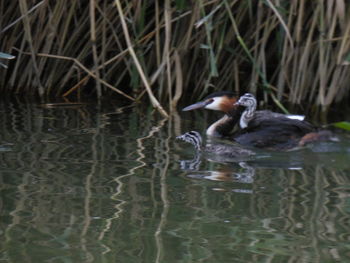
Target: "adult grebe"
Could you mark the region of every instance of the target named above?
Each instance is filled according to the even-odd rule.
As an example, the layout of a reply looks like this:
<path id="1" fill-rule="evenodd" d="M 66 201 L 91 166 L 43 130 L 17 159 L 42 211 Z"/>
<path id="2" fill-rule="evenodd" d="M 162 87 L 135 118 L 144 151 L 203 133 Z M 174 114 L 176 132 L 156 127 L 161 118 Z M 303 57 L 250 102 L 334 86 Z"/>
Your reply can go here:
<path id="1" fill-rule="evenodd" d="M 209 127 L 206 132 L 207 135 L 218 137 L 225 137 L 230 136 L 244 109 L 244 107 L 240 107 L 235 105 L 238 99 L 236 95 L 232 92 L 224 91 L 222 92 L 216 92 L 211 94 L 206 97 L 201 101 L 191 105 L 184 108 L 183 111 L 188 111 L 203 108 L 217 111 L 221 111 L 225 113 L 225 115 L 217 121 L 211 125 Z"/>
<path id="2" fill-rule="evenodd" d="M 221 137 L 225 137 L 232 136 L 235 125 L 239 122 L 241 116 L 246 107 L 240 106 L 235 103 L 239 100 L 233 92 L 223 91 L 221 92 L 216 92 L 211 94 L 206 97 L 201 101 L 191 105 L 184 108 L 183 111 L 188 111 L 203 108 L 218 111 L 225 113 L 223 117 L 208 127 L 206 134 L 210 136 Z M 286 117 L 292 119 L 303 119 L 305 116 L 295 115 L 287 115 L 279 113 L 272 112 L 267 110 L 261 110 L 259 111 L 255 111 L 255 115 L 259 116 L 265 119 L 280 117 Z"/>
<path id="3" fill-rule="evenodd" d="M 242 130 L 235 134 L 234 140 L 244 145 L 248 145 L 263 148 L 268 148 L 276 150 L 288 150 L 300 146 L 304 146 L 309 143 L 318 141 L 335 140 L 335 138 L 330 131 L 318 131 L 316 127 L 304 120 L 292 119 L 282 114 L 276 116 L 261 114 L 256 110 L 257 102 L 254 96 L 249 93 L 245 93 L 235 104 L 246 108 L 241 115 L 239 123 Z"/>
<path id="4" fill-rule="evenodd" d="M 175 138 L 182 140 L 191 144 L 194 145 L 195 149 L 199 152 L 207 153 L 225 157 L 226 158 L 230 158 L 243 157 L 255 155 L 253 151 L 237 146 L 226 144 L 219 143 L 215 144 L 211 144 L 204 146 L 203 146 L 202 142 L 202 138 L 200 134 L 198 132 L 194 131 L 189 131 L 191 132 L 186 132 L 186 133 Z"/>

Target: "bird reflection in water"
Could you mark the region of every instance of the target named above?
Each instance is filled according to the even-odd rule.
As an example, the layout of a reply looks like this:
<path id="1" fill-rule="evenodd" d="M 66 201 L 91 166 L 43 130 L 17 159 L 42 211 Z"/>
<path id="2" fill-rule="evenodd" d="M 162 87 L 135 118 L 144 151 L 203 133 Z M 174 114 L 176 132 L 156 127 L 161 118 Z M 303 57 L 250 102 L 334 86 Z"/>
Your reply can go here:
<path id="1" fill-rule="evenodd" d="M 189 160 L 181 160 L 180 165 L 181 169 L 187 172 L 187 177 L 197 179 L 204 179 L 216 181 L 227 181 L 248 184 L 250 184 L 254 182 L 255 169 L 247 164 L 245 161 L 250 160 L 256 155 L 253 151 L 234 145 L 220 143 L 203 145 L 201 136 L 198 132 L 192 131 L 177 137 L 177 139 L 190 143 L 195 147 L 195 155 L 193 159 Z M 237 172 L 233 169 L 232 165 L 227 165 L 215 171 L 201 171 L 200 168 L 203 156 L 209 161 L 219 163 L 238 163 Z M 234 189 L 231 191 L 247 193 L 253 192 L 249 189 Z M 223 190 L 221 189 L 213 189 L 216 190 Z"/>
<path id="2" fill-rule="evenodd" d="M 310 151 L 278 152 L 255 149 L 253 150 L 243 148 L 238 144 L 224 143 L 223 141 L 203 143 L 201 135 L 198 132 L 192 131 L 177 137 L 177 139 L 187 142 L 193 145 L 195 149 L 195 154 L 193 159 L 187 160 L 180 160 L 180 166 L 181 170 L 185 171 L 189 178 L 213 180 L 214 181 L 227 181 L 248 184 L 253 184 L 255 175 L 256 168 L 264 168 L 296 170 L 304 169 L 305 161 L 312 161 L 313 155 L 310 155 Z M 213 163 L 221 164 L 220 168 L 216 170 L 201 170 L 201 165 L 204 160 Z M 237 191 L 246 193 L 251 191 L 244 189 L 236 189 Z M 317 162 L 318 157 L 313 161 Z"/>
<path id="3" fill-rule="evenodd" d="M 189 173 L 187 176 L 191 178 L 200 179 L 206 179 L 216 181 L 226 181 L 250 184 L 254 182 L 255 168 L 250 166 L 245 162 L 240 162 L 238 163 L 239 167 L 237 172 L 234 172 L 232 166 L 225 166 L 215 171 L 204 171 L 200 174 Z"/>

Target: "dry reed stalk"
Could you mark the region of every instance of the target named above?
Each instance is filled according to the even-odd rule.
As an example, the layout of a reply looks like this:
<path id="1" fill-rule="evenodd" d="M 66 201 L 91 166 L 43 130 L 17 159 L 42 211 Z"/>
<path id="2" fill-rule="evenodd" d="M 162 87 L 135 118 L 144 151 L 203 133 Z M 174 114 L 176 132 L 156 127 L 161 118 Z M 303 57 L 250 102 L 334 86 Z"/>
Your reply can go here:
<path id="1" fill-rule="evenodd" d="M 39 53 L 36 55 L 39 57 L 45 57 L 72 61 L 77 65 L 89 75 L 94 78 L 96 79 L 96 78 L 95 74 L 86 68 L 82 63 L 77 60 L 73 58 L 61 56 L 47 54 L 43 54 Z M 132 101 L 134 101 L 134 98 L 131 97 L 118 89 L 117 89 L 103 80 L 101 79 L 100 78 L 101 83 L 118 93 L 131 100 Z M 30 55 L 30 53 L 21 52 L 24 54 Z"/>
<path id="2" fill-rule="evenodd" d="M 172 93 L 172 76 L 170 60 L 170 53 L 171 35 L 172 31 L 171 30 L 171 11 L 170 0 L 165 0 L 164 20 L 165 24 L 165 36 L 163 52 L 162 60 L 167 62 L 166 63 L 166 67 L 167 85 L 167 90 L 168 94 L 167 94 L 169 102 L 169 109 L 171 109 L 172 101 L 171 101 L 173 96 Z"/>
<path id="3" fill-rule="evenodd" d="M 181 62 L 179 54 L 175 49 L 174 53 L 175 67 L 176 82 L 175 89 L 175 93 L 172 99 L 172 108 L 176 108 L 178 102 L 181 97 L 183 90 L 183 76 Z"/>
<path id="4" fill-rule="evenodd" d="M 280 14 L 277 10 L 276 8 L 270 0 L 266 0 L 266 2 L 271 9 L 272 9 L 279 21 L 281 25 L 284 29 L 286 33 L 287 38 L 290 43 L 291 48 L 293 49 L 294 47 L 293 41 L 292 39 L 288 28 L 284 21 L 284 20 Z"/>
<path id="5" fill-rule="evenodd" d="M 96 86 L 97 92 L 97 96 L 99 99 L 102 95 L 101 85 L 99 67 L 96 42 L 96 26 L 95 7 L 95 2 L 94 0 L 90 0 L 90 7 L 89 5 L 90 13 L 90 34 L 92 45 L 92 52 L 94 64 L 94 69 L 96 77 L 96 82 L 97 88 Z"/>
<path id="6" fill-rule="evenodd" d="M 155 2 L 155 33 L 156 31 L 155 38 L 155 43 L 156 52 L 155 50 L 156 55 L 156 59 L 157 65 L 158 67 L 161 63 L 161 57 L 160 52 L 161 54 L 160 47 L 160 22 L 159 18 L 160 14 L 159 5 L 159 1 L 157 0 Z"/>
<path id="7" fill-rule="evenodd" d="M 33 68 L 35 72 L 36 80 L 37 83 L 39 96 L 42 97 L 44 94 L 44 89 L 41 83 L 40 78 L 40 73 L 38 67 L 37 61 L 36 60 L 35 53 L 36 53 L 34 49 L 32 36 L 31 31 L 31 25 L 28 16 L 27 17 L 28 12 L 28 8 L 26 0 L 19 0 L 19 4 L 23 19 L 23 22 L 25 37 L 29 46 L 31 52 L 31 56 L 33 65 Z"/>
<path id="8" fill-rule="evenodd" d="M 146 76 L 145 75 L 138 59 L 132 46 L 129 34 L 125 20 L 123 11 L 119 0 L 115 0 L 115 4 L 116 4 L 124 32 L 124 36 L 127 43 L 129 52 L 132 57 L 141 77 L 147 91 L 152 104 L 164 117 L 168 117 L 168 115 L 164 109 L 162 107 L 158 101 L 154 96 L 152 91 L 149 85 L 149 83 Z"/>
<path id="9" fill-rule="evenodd" d="M 38 3 L 29 10 L 24 14 L 22 15 L 14 21 L 9 24 L 2 29 L 0 33 L 5 33 L 5 32 L 16 24 L 18 23 L 27 16 L 33 12 L 45 2 L 45 0 L 42 0 L 42 1 Z"/>

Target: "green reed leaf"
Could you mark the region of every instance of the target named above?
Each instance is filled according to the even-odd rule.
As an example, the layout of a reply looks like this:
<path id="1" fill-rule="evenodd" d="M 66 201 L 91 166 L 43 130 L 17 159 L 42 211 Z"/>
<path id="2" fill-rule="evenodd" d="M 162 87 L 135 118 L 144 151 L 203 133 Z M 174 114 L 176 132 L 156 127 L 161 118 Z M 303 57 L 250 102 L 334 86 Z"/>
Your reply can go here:
<path id="1" fill-rule="evenodd" d="M 333 123 L 332 125 L 338 128 L 339 128 L 350 131 L 350 122 L 346 121 L 342 121 L 342 122 Z"/>

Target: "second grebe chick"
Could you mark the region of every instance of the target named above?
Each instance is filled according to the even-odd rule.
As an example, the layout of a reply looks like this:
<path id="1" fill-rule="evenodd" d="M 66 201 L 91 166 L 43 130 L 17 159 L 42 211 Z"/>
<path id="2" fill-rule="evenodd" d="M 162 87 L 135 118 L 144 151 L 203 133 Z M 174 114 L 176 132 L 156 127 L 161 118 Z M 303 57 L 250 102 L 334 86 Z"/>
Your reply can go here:
<path id="1" fill-rule="evenodd" d="M 246 95 L 241 96 L 237 102 L 235 103 L 238 105 L 244 106 L 245 108 L 240 118 L 240 127 L 243 129 L 247 127 L 249 122 L 254 118 L 254 115 L 256 111 L 257 103 L 257 102 L 255 98 L 252 94 L 248 93 L 244 94 Z"/>
<path id="2" fill-rule="evenodd" d="M 309 143 L 320 141 L 334 141 L 334 135 L 329 131 L 318 131 L 316 127 L 304 120 L 294 119 L 282 114 L 274 116 L 271 114 L 265 115 L 258 111 L 256 111 L 256 106 L 257 102 L 254 96 L 249 93 L 247 93 L 241 97 L 236 104 L 245 107 L 245 109 L 240 118 L 240 127 L 243 129 L 234 136 L 234 140 L 240 144 L 276 150 L 288 150 L 304 146 Z"/>
<path id="3" fill-rule="evenodd" d="M 176 138 L 192 144 L 195 148 L 197 151 L 211 154 L 218 155 L 228 158 L 232 158 L 250 156 L 255 155 L 255 152 L 252 151 L 247 149 L 241 148 L 242 147 L 226 144 L 222 144 L 220 143 L 203 146 L 202 142 L 202 138 L 200 134 L 195 131 L 191 131 L 177 137 Z"/>
<path id="4" fill-rule="evenodd" d="M 296 126 L 300 129 L 301 133 L 306 132 L 310 132 L 316 129 L 314 126 L 306 121 L 291 117 L 292 116 L 299 116 L 297 115 L 287 115 L 273 112 L 269 111 L 256 111 L 257 105 L 257 101 L 254 95 L 250 94 L 251 93 L 247 93 L 242 96 L 239 99 L 235 104 L 241 106 L 245 107 L 245 109 L 242 113 L 240 119 L 240 127 L 243 129 L 259 124 L 259 125 L 263 125 L 263 122 L 270 121 L 269 125 L 273 125 L 271 122 L 276 121 L 276 126 L 279 122 L 283 125 L 287 125 L 287 123 L 292 126 Z M 285 121 L 286 123 L 282 122 Z"/>
<path id="5" fill-rule="evenodd" d="M 251 93 L 247 93 L 242 96 L 239 99 L 235 104 L 238 105 L 244 106 L 245 108 L 240 118 L 240 127 L 243 129 L 247 127 L 249 122 L 255 117 L 260 119 L 263 118 L 269 119 L 274 118 L 285 118 L 295 120 L 304 121 L 305 117 L 306 116 L 300 115 L 284 114 L 273 112 L 268 110 L 264 110 L 256 111 L 257 105 L 257 101 L 254 95 L 250 94 Z"/>

